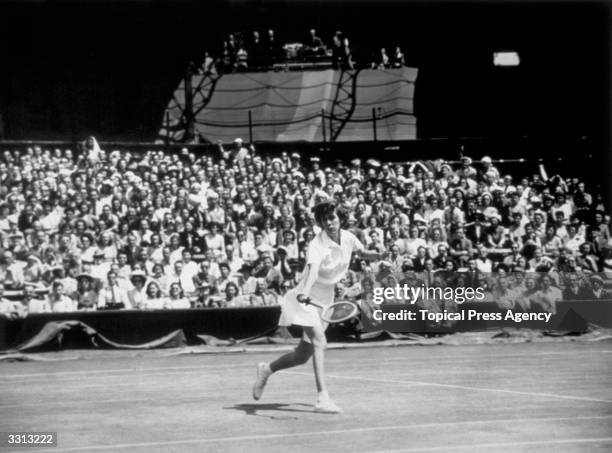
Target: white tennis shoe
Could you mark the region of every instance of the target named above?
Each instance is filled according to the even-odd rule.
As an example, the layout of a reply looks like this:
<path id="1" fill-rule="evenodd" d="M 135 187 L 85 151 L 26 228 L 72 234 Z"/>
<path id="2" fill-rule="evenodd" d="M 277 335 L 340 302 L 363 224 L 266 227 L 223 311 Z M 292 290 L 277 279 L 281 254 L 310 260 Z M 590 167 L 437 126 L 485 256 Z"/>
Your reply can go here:
<path id="1" fill-rule="evenodd" d="M 253 386 L 252 393 L 254 399 L 259 400 L 263 394 L 265 386 L 269 377 L 272 373 L 272 372 L 267 362 L 260 362 L 257 366 L 257 375 L 256 380 Z"/>
<path id="2" fill-rule="evenodd" d="M 334 414 L 339 414 L 343 413 L 343 410 L 333 402 L 333 401 L 328 395 L 324 394 L 325 395 L 319 395 L 315 407 L 315 412 L 321 413 Z"/>

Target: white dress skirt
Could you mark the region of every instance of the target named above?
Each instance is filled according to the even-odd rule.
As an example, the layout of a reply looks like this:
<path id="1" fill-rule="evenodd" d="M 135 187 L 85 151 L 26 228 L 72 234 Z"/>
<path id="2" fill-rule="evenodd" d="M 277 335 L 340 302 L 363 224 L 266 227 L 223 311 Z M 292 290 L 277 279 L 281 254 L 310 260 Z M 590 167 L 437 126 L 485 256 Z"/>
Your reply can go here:
<path id="1" fill-rule="evenodd" d="M 314 327 L 323 324 L 320 316 L 322 310 L 312 305 L 298 302 L 297 295 L 300 294 L 300 288 L 296 287 L 286 293 L 281 304 L 281 314 L 279 322 L 279 326 L 288 326 L 292 325 Z M 310 293 L 310 297 L 313 302 L 325 307 L 333 303 L 334 297 L 334 284 L 328 284 L 316 282 L 312 287 Z"/>

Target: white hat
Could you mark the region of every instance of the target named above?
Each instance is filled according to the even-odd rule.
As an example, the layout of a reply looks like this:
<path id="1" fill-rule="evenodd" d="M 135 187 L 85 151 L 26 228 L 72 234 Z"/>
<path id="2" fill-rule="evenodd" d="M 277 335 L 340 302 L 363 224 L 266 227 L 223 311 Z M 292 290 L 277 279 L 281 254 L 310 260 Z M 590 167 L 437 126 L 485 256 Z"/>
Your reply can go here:
<path id="1" fill-rule="evenodd" d="M 492 159 L 488 156 L 485 156 L 481 158 L 481 163 L 492 163 Z"/>

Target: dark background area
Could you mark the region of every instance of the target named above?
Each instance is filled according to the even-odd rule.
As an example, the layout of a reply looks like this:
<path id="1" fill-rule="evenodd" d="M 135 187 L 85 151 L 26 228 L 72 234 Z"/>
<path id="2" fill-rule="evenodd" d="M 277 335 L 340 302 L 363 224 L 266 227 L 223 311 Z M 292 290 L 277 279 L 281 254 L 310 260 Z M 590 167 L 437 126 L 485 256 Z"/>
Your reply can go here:
<path id="1" fill-rule="evenodd" d="M 205 49 L 216 51 L 227 32 L 275 29 L 281 42 L 300 41 L 313 26 L 327 43 L 335 30 L 344 30 L 358 59 L 368 50 L 384 45 L 390 52 L 397 43 L 403 48 L 408 65 L 420 68 L 415 104 L 420 138 L 443 137 L 555 136 L 573 140 L 587 135 L 602 157 L 607 154 L 609 83 L 609 10 L 604 2 L 487 3 L 381 2 L 178 1 L 28 1 L 0 2 L 0 33 L 1 59 L 0 109 L 3 139 L 77 139 L 91 133 L 105 140 L 152 140 L 158 131 L 166 104 L 181 78 L 188 61 L 201 59 Z M 493 50 L 518 50 L 522 64 L 517 68 L 495 68 L 492 63 Z"/>

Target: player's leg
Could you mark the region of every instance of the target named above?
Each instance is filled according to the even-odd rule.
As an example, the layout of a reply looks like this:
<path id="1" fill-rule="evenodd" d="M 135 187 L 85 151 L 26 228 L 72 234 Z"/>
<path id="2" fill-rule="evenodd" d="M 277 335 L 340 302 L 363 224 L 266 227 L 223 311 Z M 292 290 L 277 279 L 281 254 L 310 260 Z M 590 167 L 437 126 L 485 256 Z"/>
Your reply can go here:
<path id="1" fill-rule="evenodd" d="M 312 327 L 305 327 L 304 331 L 311 343 L 313 359 L 313 367 L 316 386 L 319 393 L 327 391 L 325 377 L 324 363 L 325 349 L 327 345 L 325 333 L 321 326 L 314 326 Z"/>
<path id="2" fill-rule="evenodd" d="M 313 346 L 313 367 L 318 396 L 315 408 L 316 412 L 331 413 L 341 413 L 342 411 L 330 398 L 327 390 L 324 365 L 325 351 L 327 344 L 325 333 L 325 325 L 318 325 L 311 327 L 305 327 L 305 332 L 308 336 Z"/>
<path id="3" fill-rule="evenodd" d="M 271 374 L 277 371 L 297 366 L 305 363 L 309 360 L 313 353 L 313 345 L 307 341 L 302 339 L 296 348 L 292 351 L 283 355 L 271 363 L 262 362 L 257 365 L 257 378 L 253 388 L 253 397 L 255 400 L 259 400 L 263 393 L 267 380 Z"/>
<path id="4" fill-rule="evenodd" d="M 313 344 L 310 343 L 302 339 L 296 348 L 292 351 L 283 355 L 269 364 L 271 371 L 274 372 L 304 364 L 308 361 L 313 354 Z"/>

